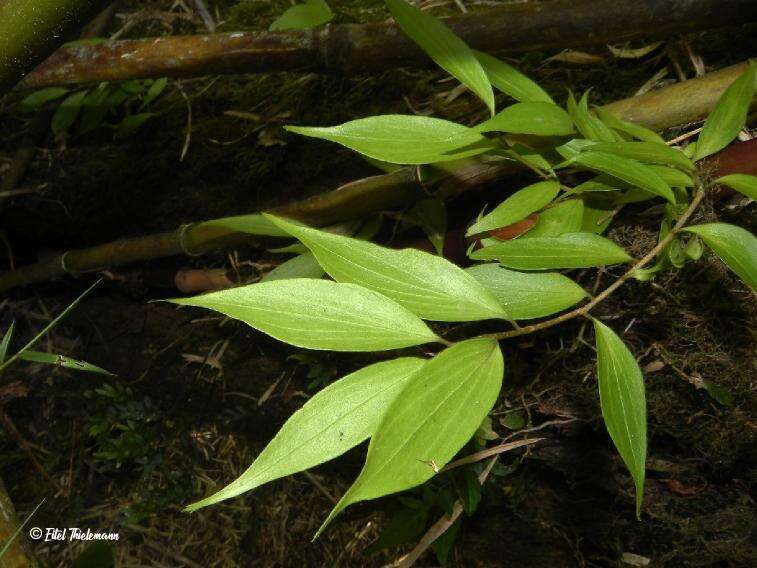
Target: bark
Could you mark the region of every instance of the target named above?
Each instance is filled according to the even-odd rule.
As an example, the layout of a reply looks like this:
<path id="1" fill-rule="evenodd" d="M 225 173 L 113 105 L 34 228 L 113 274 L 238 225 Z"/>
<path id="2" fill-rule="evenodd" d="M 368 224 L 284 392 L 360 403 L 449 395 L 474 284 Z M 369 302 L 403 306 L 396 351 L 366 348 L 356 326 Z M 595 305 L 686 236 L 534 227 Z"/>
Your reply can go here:
<path id="1" fill-rule="evenodd" d="M 506 177 L 522 168 L 516 163 L 483 163 L 473 158 L 438 166 L 432 169 L 432 179 L 419 187 L 416 168 L 404 168 L 389 174 L 379 175 L 349 183 L 332 191 L 274 209 L 270 212 L 319 226 L 361 217 L 371 212 L 403 206 L 425 195 L 424 189 L 446 199 L 480 184 Z M 184 254 L 197 254 L 261 241 L 249 235 L 198 223 L 185 229 L 119 241 L 87 249 L 66 252 L 39 263 L 20 268 L 0 275 L 0 292 L 19 286 L 43 281 L 64 275 L 102 270 L 108 267 Z M 711 110 L 721 92 L 743 71 L 746 64 L 740 64 L 701 78 L 693 79 L 640 96 L 609 104 L 603 108 L 622 118 L 662 129 L 695 121 Z M 749 165 L 757 161 L 754 156 L 757 144 L 746 143 L 732 145 L 710 163 L 732 164 L 736 162 Z M 734 153 L 738 154 L 738 160 L 729 157 Z M 699 88 L 708 92 L 699 94 Z"/>
<path id="2" fill-rule="evenodd" d="M 68 35 L 83 21 L 107 5 L 108 0 L 0 0 L 0 94 L 6 90 L 11 88 L 29 71 L 35 67 L 63 43 Z"/>
<path id="3" fill-rule="evenodd" d="M 365 74 L 403 66 L 427 65 L 431 60 L 393 24 L 331 25 L 315 30 L 277 32 L 235 33 L 131 40 L 61 49 L 25 79 L 23 85 L 27 88 L 156 77 L 181 77 L 216 74 L 300 71 L 348 74 Z M 663 38 L 669 35 L 757 21 L 757 2 L 752 0 L 647 0 L 555 0 L 547 2 L 516 3 L 450 18 L 446 21 L 454 31 L 474 48 L 491 53 L 507 53 L 622 42 L 640 38 Z"/>

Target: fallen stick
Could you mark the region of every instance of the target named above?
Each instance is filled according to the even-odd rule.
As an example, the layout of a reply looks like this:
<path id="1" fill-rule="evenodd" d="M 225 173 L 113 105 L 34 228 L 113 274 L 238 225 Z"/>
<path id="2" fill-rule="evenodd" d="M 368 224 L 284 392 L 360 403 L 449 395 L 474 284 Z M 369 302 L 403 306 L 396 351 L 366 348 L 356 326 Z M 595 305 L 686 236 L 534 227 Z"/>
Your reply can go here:
<path id="1" fill-rule="evenodd" d="M 103 270 L 108 267 L 185 254 L 197 254 L 247 244 L 259 244 L 259 237 L 198 223 L 169 232 L 118 241 L 82 250 L 68 251 L 41 262 L 3 273 L 0 277 L 0 293 L 18 286 L 45 281 L 60 276 Z M 276 214 L 297 219 L 315 226 L 321 226 L 361 217 L 372 212 L 404 206 L 425 195 L 424 189 L 418 185 L 416 168 L 403 168 L 393 173 L 375 176 L 349 183 L 332 191 L 270 210 Z M 623 119 L 632 119 L 641 124 L 652 124 L 661 129 L 696 121 L 709 112 L 724 89 L 743 72 L 746 62 L 703 77 L 691 80 L 626 100 L 613 103 L 603 107 Z M 433 188 L 435 194 L 441 197 L 450 197 L 486 182 L 497 180 L 520 170 L 520 165 L 513 162 L 484 163 L 474 159 L 451 163 L 446 169 L 434 168 L 432 180 L 424 183 L 425 189 Z M 724 157 L 734 152 L 744 153 L 742 144 L 735 144 L 721 153 L 718 159 L 726 163 L 733 162 Z M 755 162 L 753 158 L 740 156 L 741 163 L 749 164 Z M 746 143 L 753 152 L 756 144 Z M 700 94 L 696 86 L 701 86 L 705 92 Z"/>
<path id="2" fill-rule="evenodd" d="M 95 45 L 62 48 L 26 77 L 22 85 L 27 88 L 148 78 L 291 71 L 347 74 L 365 74 L 406 66 L 429 65 L 429 58 L 393 24 L 346 24 L 326 26 L 315 30 L 274 32 L 234 33 L 127 40 Z M 642 38 L 663 38 L 671 35 L 757 21 L 757 3 L 752 0 L 684 0 L 673 3 L 669 0 L 556 0 L 548 2 L 515 3 L 446 19 L 454 32 L 475 48 L 490 53 L 520 53 L 528 51 L 622 42 Z"/>

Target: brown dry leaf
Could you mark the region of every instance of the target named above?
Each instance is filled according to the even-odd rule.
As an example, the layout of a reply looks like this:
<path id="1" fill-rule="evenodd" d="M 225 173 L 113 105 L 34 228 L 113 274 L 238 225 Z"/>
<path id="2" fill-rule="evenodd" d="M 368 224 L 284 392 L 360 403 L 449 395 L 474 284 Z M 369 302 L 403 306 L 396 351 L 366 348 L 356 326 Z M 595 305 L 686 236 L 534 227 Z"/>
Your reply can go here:
<path id="1" fill-rule="evenodd" d="M 664 42 L 659 41 L 640 48 L 630 49 L 632 48 L 620 48 L 610 45 L 606 45 L 610 51 L 615 57 L 627 59 L 637 59 L 645 56 L 657 49 Z"/>
<path id="2" fill-rule="evenodd" d="M 527 232 L 535 225 L 539 218 L 538 214 L 534 213 L 525 219 L 501 228 L 496 229 L 489 231 L 489 236 L 502 240 L 508 240 L 513 239 Z"/>
<path id="3" fill-rule="evenodd" d="M 606 58 L 603 56 L 598 55 L 571 49 L 567 49 L 545 60 L 545 63 L 554 61 L 573 64 L 586 65 L 596 64 L 604 62 Z"/>

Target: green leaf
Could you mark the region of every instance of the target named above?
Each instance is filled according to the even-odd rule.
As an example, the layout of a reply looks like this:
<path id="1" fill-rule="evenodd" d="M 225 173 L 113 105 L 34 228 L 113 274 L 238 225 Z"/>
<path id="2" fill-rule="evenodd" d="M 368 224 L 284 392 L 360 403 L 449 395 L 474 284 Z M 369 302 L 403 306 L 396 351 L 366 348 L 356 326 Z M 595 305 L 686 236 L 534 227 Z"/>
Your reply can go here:
<path id="1" fill-rule="evenodd" d="M 217 230 L 219 237 L 226 236 L 229 230 L 242 233 L 246 233 L 264 236 L 281 237 L 290 237 L 288 233 L 272 223 L 261 214 L 250 214 L 223 218 L 202 222 L 195 226 L 195 229 L 202 232 L 203 236 L 208 240 L 212 240 L 213 233 Z"/>
<path id="2" fill-rule="evenodd" d="M 732 174 L 717 179 L 714 183 L 726 185 L 748 197 L 753 200 L 757 200 L 757 176 L 742 174 Z"/>
<path id="3" fill-rule="evenodd" d="M 437 18 L 418 9 L 403 0 L 385 0 L 386 4 L 400 28 L 430 56 L 437 64 L 467 87 L 485 103 L 492 115 L 495 111 L 495 102 L 492 88 L 486 73 L 471 49 L 442 22 Z"/>
<path id="4" fill-rule="evenodd" d="M 168 84 L 168 78 L 164 77 L 158 79 L 153 82 L 145 95 L 140 106 L 140 110 L 141 110 L 147 107 L 158 98 Z"/>
<path id="5" fill-rule="evenodd" d="M 581 232 L 584 208 L 584 202 L 580 199 L 570 199 L 549 208 L 539 214 L 539 218 L 535 226 L 520 238 L 553 237 L 568 233 L 576 233 Z"/>
<path id="6" fill-rule="evenodd" d="M 360 285 L 390 298 L 420 317 L 437 321 L 469 321 L 507 317 L 497 301 L 482 285 L 460 268 L 443 258 L 414 249 L 393 250 L 368 242 L 328 233 L 293 223 L 284 219 L 268 216 L 270 220 L 308 246 L 326 272 L 339 282 L 348 282 Z"/>
<path id="7" fill-rule="evenodd" d="M 625 121 L 615 116 L 601 107 L 595 107 L 594 109 L 598 116 L 606 125 L 615 130 L 629 135 L 642 141 L 665 144 L 665 140 L 655 132 L 640 125 L 630 122 Z"/>
<path id="8" fill-rule="evenodd" d="M 597 372 L 602 413 L 609 434 L 621 457 L 632 475 L 636 488 L 636 515 L 640 516 L 644 489 L 647 442 L 646 406 L 644 382 L 641 370 L 635 358 L 619 337 L 608 327 L 595 319 L 593 321 L 596 335 L 597 351 Z"/>
<path id="9" fill-rule="evenodd" d="M 420 319 L 391 299 L 359 286 L 314 279 L 289 279 L 254 284 L 215 292 L 195 297 L 169 300 L 173 303 L 208 308 L 239 320 L 281 341 L 300 347 L 319 350 L 350 351 L 378 351 L 412 346 L 435 341 L 439 339 Z"/>
<path id="10" fill-rule="evenodd" d="M 622 142 L 599 142 L 586 148 L 590 151 L 596 151 L 632 159 L 649 164 L 656 164 L 672 166 L 688 172 L 694 171 L 694 163 L 681 151 L 663 144 L 639 141 L 624 141 Z"/>
<path id="11" fill-rule="evenodd" d="M 6 361 L 8 350 L 13 334 L 15 327 L 15 320 L 10 325 L 3 338 L 2 342 L 0 342 L 0 365 Z"/>
<path id="12" fill-rule="evenodd" d="M 530 214 L 541 209 L 550 203 L 559 193 L 560 186 L 558 182 L 550 180 L 536 183 L 519 190 L 506 199 L 491 212 L 480 219 L 467 230 L 466 237 L 506 226 L 521 220 Z"/>
<path id="13" fill-rule="evenodd" d="M 696 143 L 696 149 L 693 158 L 696 161 L 720 151 L 734 139 L 745 124 L 748 110 L 752 100 L 755 87 L 755 75 L 757 67 L 751 62 L 747 70 L 728 87 L 721 96 L 713 110 L 706 119 L 701 133 Z"/>
<path id="14" fill-rule="evenodd" d="M 541 102 L 519 102 L 504 109 L 488 120 L 477 125 L 475 129 L 480 132 L 504 132 L 545 136 L 560 136 L 574 133 L 573 120 L 564 110 L 553 103 Z"/>
<path id="15" fill-rule="evenodd" d="M 191 512 L 201 508 L 244 493 L 271 481 L 308 469 L 337 457 L 369 438 L 375 431 L 384 412 L 394 398 L 401 392 L 413 375 L 424 366 L 426 360 L 408 357 L 372 364 L 331 384 L 307 401 L 302 408 L 293 414 L 247 470 L 235 480 L 216 493 L 187 507 L 185 512 Z"/>
<path id="16" fill-rule="evenodd" d="M 312 253 L 306 252 L 290 259 L 284 262 L 266 274 L 260 281 L 266 282 L 285 279 L 300 278 L 320 278 L 324 275 L 324 271 Z"/>
<path id="17" fill-rule="evenodd" d="M 277 31 L 293 29 L 310 29 L 327 23 L 333 19 L 334 15 L 327 3 L 323 0 L 307 0 L 302 4 L 298 4 L 293 6 L 288 9 L 270 25 L 269 31 Z"/>
<path id="18" fill-rule="evenodd" d="M 115 137 L 118 138 L 124 138 L 130 135 L 140 128 L 143 124 L 156 115 L 156 113 L 140 113 L 126 116 L 119 124 L 116 130 Z"/>
<path id="19" fill-rule="evenodd" d="M 55 135 L 59 135 L 65 131 L 75 122 L 78 117 L 82 107 L 82 103 L 87 94 L 87 91 L 79 91 L 69 96 L 61 102 L 53 116 L 51 123 L 51 130 Z"/>
<path id="20" fill-rule="evenodd" d="M 553 237 L 542 237 L 505 241 L 473 252 L 470 257 L 477 260 L 496 260 L 506 267 L 524 270 L 537 270 L 567 268 L 586 268 L 626 262 L 633 260 L 626 252 L 612 241 L 603 237 L 589 233 L 571 233 Z"/>
<path id="21" fill-rule="evenodd" d="M 498 299 L 512 319 L 520 320 L 544 317 L 568 309 L 585 298 L 587 294 L 580 286 L 564 275 L 557 273 L 523 273 L 503 268 L 496 264 L 482 264 L 465 269 L 477 279 Z"/>
<path id="22" fill-rule="evenodd" d="M 435 198 L 429 198 L 418 202 L 407 212 L 407 217 L 418 225 L 425 233 L 437 252 L 438 255 L 443 256 L 445 236 L 447 229 L 447 217 L 446 208 L 443 200 Z"/>
<path id="23" fill-rule="evenodd" d="M 572 92 L 569 93 L 567 104 L 567 109 L 577 128 L 584 138 L 591 140 L 609 142 L 617 141 L 619 138 L 611 129 L 589 111 L 588 106 L 588 90 L 577 104 Z"/>
<path id="24" fill-rule="evenodd" d="M 490 82 L 494 87 L 521 102 L 543 102 L 555 104 L 553 99 L 535 82 L 508 64 L 490 55 L 474 50 L 474 54 L 486 73 Z"/>
<path id="25" fill-rule="evenodd" d="M 57 87 L 49 87 L 33 92 L 22 100 L 21 105 L 30 109 L 36 109 L 51 101 L 56 100 L 67 94 L 69 90 L 65 88 Z"/>
<path id="26" fill-rule="evenodd" d="M 372 499 L 418 486 L 434 476 L 471 438 L 496 401 L 501 387 L 504 369 L 502 355 L 496 340 L 478 338 L 459 343 L 445 350 L 424 365 L 412 378 L 405 388 L 391 403 L 371 440 L 365 464 L 358 478 L 338 503 L 317 533 L 316 538 L 337 514 L 349 505 L 362 500 Z"/>
<path id="27" fill-rule="evenodd" d="M 740 227 L 724 223 L 712 223 L 687 227 L 682 230 L 694 233 L 700 237 L 708 247 L 714 251 L 717 256 L 753 290 L 757 292 L 757 238 L 747 230 Z"/>
<path id="28" fill-rule="evenodd" d="M 107 375 L 113 375 L 112 373 L 99 367 L 86 362 L 73 359 L 66 356 L 53 354 L 44 352 L 40 352 L 29 350 L 25 350 L 19 356 L 20 359 L 28 362 L 48 364 L 83 372 L 88 372 Z"/>
<path id="29" fill-rule="evenodd" d="M 311 137 L 332 141 L 372 158 L 398 164 L 422 164 L 453 160 L 476 155 L 492 150 L 496 145 L 475 130 L 456 123 L 437 118 L 412 115 L 380 115 L 351 121 L 332 127 L 308 127 L 286 126 L 287 131 Z"/>
<path id="30" fill-rule="evenodd" d="M 653 171 L 666 183 L 670 186 L 682 188 L 694 186 L 694 181 L 689 175 L 677 169 L 658 165 L 651 165 L 646 166 Z"/>
<path id="31" fill-rule="evenodd" d="M 570 191 L 565 193 L 575 194 L 595 192 L 604 192 L 619 191 L 627 186 L 626 183 L 605 174 L 602 174 L 573 187 Z"/>
<path id="32" fill-rule="evenodd" d="M 654 170 L 634 160 L 600 152 L 595 152 L 590 150 L 579 154 L 573 158 L 574 162 L 589 169 L 604 173 L 664 198 L 671 203 L 675 203 L 675 198 L 671 188 L 666 184 Z"/>
<path id="33" fill-rule="evenodd" d="M 581 231 L 597 234 L 602 234 L 608 228 L 614 217 L 619 212 L 619 208 L 612 200 L 600 199 L 588 199 L 584 201 L 584 210 Z"/>

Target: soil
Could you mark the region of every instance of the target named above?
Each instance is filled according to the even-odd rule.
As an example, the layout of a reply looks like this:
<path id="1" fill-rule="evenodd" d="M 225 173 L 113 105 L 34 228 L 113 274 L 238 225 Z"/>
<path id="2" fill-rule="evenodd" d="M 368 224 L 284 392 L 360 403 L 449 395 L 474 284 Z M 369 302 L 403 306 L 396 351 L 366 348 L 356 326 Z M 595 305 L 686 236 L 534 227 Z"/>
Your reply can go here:
<path id="1" fill-rule="evenodd" d="M 318 541 L 310 542 L 316 529 L 358 473 L 366 452 L 363 445 L 334 461 L 189 515 L 180 509 L 240 475 L 294 411 L 322 385 L 378 359 L 374 356 L 303 352 L 208 312 L 147 301 L 176 295 L 171 278 L 178 268 L 236 268 L 258 272 L 285 258 L 262 250 L 243 249 L 227 254 L 165 259 L 116 270 L 41 343 L 39 349 L 80 358 L 113 372 L 112 377 L 24 363 L 10 370 L 11 386 L 0 389 L 0 403 L 52 480 L 44 478 L 14 438 L 1 434 L 0 474 L 22 519 L 45 499 L 29 526 L 93 528 L 121 535 L 110 547 L 117 566 L 383 566 L 410 550 L 420 536 L 417 526 L 400 532 L 405 541 L 378 550 L 377 540 L 412 503 L 431 503 L 427 526 L 439 518 L 466 477 L 481 468 L 440 476 L 429 487 L 350 507 Z M 502 455 L 474 513 L 464 516 L 447 561 L 449 566 L 550 568 L 563 566 L 748 567 L 757 565 L 754 496 L 757 460 L 754 414 L 755 296 L 709 253 L 701 261 L 647 283 L 631 282 L 596 311 L 622 334 L 646 371 L 650 454 L 642 519 L 635 520 L 633 485 L 603 426 L 598 403 L 591 331 L 579 321 L 503 344 L 507 370 L 503 392 L 493 412 L 493 428 L 499 436 L 525 435 L 543 438 L 538 444 Z M 331 189 L 341 183 L 377 173 L 375 167 L 342 148 L 284 133 L 281 124 L 332 124 L 377 113 L 433 111 L 435 115 L 472 124 L 483 111 L 469 94 L 449 98 L 453 85 L 435 70 L 395 70 L 376 77 L 344 78 L 293 74 L 204 78 L 171 83 L 157 104 L 158 115 L 129 138 L 116 139 L 105 127 L 88 134 L 46 138 L 22 185 L 44 190 L 14 201 L 0 213 L 0 224 L 18 265 L 59 250 L 172 229 L 183 223 L 242 213 Z M 567 87 L 579 93 L 591 86 L 594 103 L 630 96 L 669 61 L 663 49 L 641 59 L 615 59 L 596 48 L 607 60 L 587 66 L 543 61 L 552 54 L 530 53 L 518 64 L 562 101 Z M 0 329 L 17 321 L 17 341 L 30 338 L 96 278 L 86 275 L 13 291 L 0 302 Z M 685 38 L 711 70 L 753 56 L 753 26 Z M 263 29 L 291 3 L 283 1 L 206 1 L 224 23 L 220 29 Z M 609 234 L 632 253 L 646 250 L 657 236 L 643 203 L 624 212 Z M 33 116 L 18 109 L 19 93 L 0 98 L 0 167 L 9 161 Z M 340 23 L 385 20 L 380 0 L 330 1 Z M 36 542 L 32 550 L 46 566 L 71 566 L 87 543 Z M 484 203 L 518 187 L 514 179 L 448 205 L 462 219 L 473 217 Z M 144 20 L 123 37 L 200 32 L 201 22 Z M 754 206 L 724 202 L 698 214 L 755 229 Z M 574 272 L 570 275 L 589 290 L 608 283 L 619 269 Z M 169 0 L 122 1 L 122 13 L 172 9 Z M 418 239 L 418 229 L 405 231 L 387 214 L 379 238 Z M 666 44 L 690 77 L 693 72 L 678 37 Z M 439 558 L 429 551 L 418 565 L 439 566 Z M 441 15 L 456 10 L 453 2 L 433 12 Z M 254 113 L 253 121 L 227 111 Z M 118 18 L 109 33 L 124 25 Z"/>

